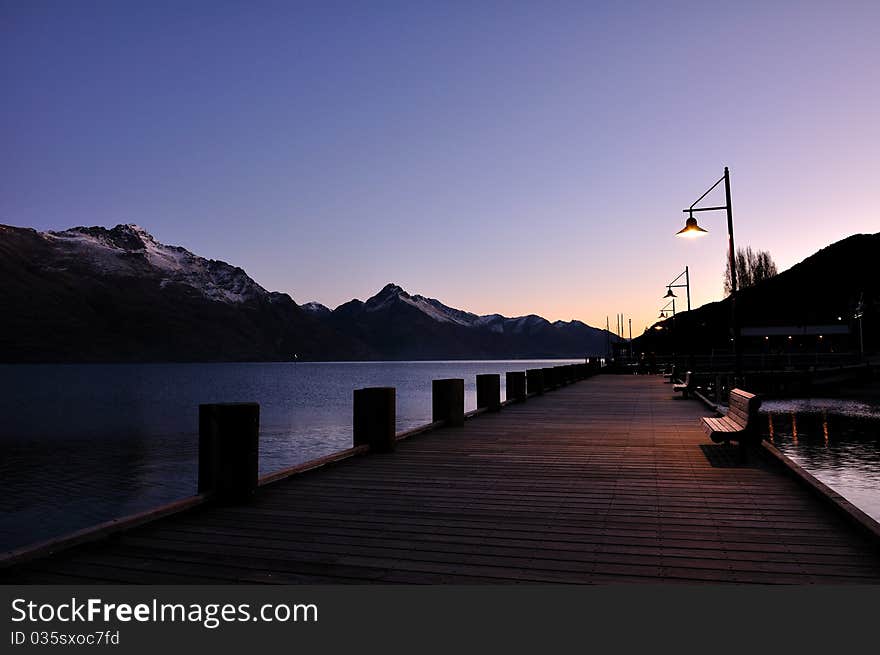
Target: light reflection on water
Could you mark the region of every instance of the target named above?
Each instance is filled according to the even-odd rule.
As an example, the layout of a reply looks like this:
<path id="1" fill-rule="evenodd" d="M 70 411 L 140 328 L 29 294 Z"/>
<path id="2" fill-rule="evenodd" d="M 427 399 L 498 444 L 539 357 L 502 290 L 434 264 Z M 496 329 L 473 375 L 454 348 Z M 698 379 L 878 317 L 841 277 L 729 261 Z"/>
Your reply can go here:
<path id="1" fill-rule="evenodd" d="M 847 401 L 787 401 L 767 402 L 762 408 L 762 427 L 764 436 L 782 452 L 876 520 L 880 521 L 880 412 L 875 406 Z M 854 409 L 853 413 L 843 414 L 838 412 Z"/>
<path id="2" fill-rule="evenodd" d="M 880 405 L 862 401 L 836 398 L 801 398 L 797 399 L 783 399 L 765 400 L 760 407 L 763 412 L 778 414 L 786 413 L 805 414 L 812 414 L 825 413 L 856 418 L 875 419 L 880 420 Z"/>
<path id="3" fill-rule="evenodd" d="M 0 427 L 0 551 L 31 543 L 195 494 L 197 482 L 198 404 L 217 402 L 252 401 L 260 402 L 260 474 L 266 474 L 352 446 L 352 389 L 368 386 L 393 386 L 397 388 L 397 430 L 402 431 L 431 421 L 431 380 L 438 378 L 465 378 L 465 410 L 476 408 L 475 375 L 567 363 L 572 360 L 512 361 L 170 364 L 120 365 L 0 365 L 0 394 L 5 406 Z M 501 375 L 501 394 L 505 398 L 505 377 Z"/>

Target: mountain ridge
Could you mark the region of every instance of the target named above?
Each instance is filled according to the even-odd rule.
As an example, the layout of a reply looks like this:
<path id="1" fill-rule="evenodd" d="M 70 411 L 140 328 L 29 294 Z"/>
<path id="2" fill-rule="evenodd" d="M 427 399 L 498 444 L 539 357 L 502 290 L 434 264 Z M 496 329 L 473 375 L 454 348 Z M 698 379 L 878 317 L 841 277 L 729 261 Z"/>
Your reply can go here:
<path id="1" fill-rule="evenodd" d="M 333 310 L 317 302 L 308 303 L 310 311 L 335 329 L 360 342 L 369 344 L 390 359 L 422 359 L 475 357 L 484 358 L 581 357 L 605 354 L 611 341 L 617 342 L 618 337 L 579 321 L 550 321 L 534 314 L 511 318 L 498 314 L 479 315 L 451 307 L 436 299 L 408 292 L 397 283 L 391 282 L 365 301 L 356 299 L 343 303 Z"/>
<path id="2" fill-rule="evenodd" d="M 864 346 L 866 350 L 876 349 L 880 343 L 880 277 L 877 273 L 877 262 L 880 257 L 880 232 L 873 234 L 854 234 L 822 248 L 791 267 L 756 285 L 738 291 L 736 301 L 737 318 L 740 328 L 821 325 L 847 326 L 849 330 L 846 347 L 854 351 L 859 351 L 859 331 L 864 328 Z M 729 297 L 693 309 L 656 323 L 632 341 L 635 349 L 645 352 L 689 351 L 694 352 L 727 351 L 730 347 L 731 302 Z M 864 319 L 858 322 L 855 317 L 860 310 Z"/>
<path id="3" fill-rule="evenodd" d="M 79 226 L 60 231 L 40 231 L 0 224 L 0 273 L 7 282 L 0 291 L 0 310 L 10 319 L 0 323 L 0 361 L 288 361 L 292 359 L 427 359 L 549 357 L 581 357 L 605 352 L 609 341 L 618 337 L 578 321 L 552 323 L 536 315 L 508 318 L 498 314 L 479 316 L 390 284 L 365 301 L 354 299 L 331 310 L 316 301 L 299 306 L 289 294 L 264 289 L 240 267 L 197 255 L 184 248 L 160 243 L 144 228 L 130 222 L 112 228 Z"/>
<path id="4" fill-rule="evenodd" d="M 361 303 L 367 311 L 378 311 L 387 303 L 393 301 L 395 296 L 420 310 L 427 315 L 441 322 L 454 323 L 470 327 L 479 327 L 492 326 L 499 332 L 502 325 L 509 323 L 519 329 L 526 324 L 540 323 L 556 327 L 575 326 L 591 327 L 584 322 L 574 319 L 569 321 L 557 320 L 552 322 L 536 314 L 508 317 L 498 313 L 481 315 L 448 306 L 436 299 L 418 294 L 410 294 L 397 283 L 389 282 L 378 292 L 365 301 L 355 299 L 339 305 L 336 309 L 352 303 Z M 305 310 L 321 315 L 336 311 L 317 301 L 311 301 L 300 306 Z"/>

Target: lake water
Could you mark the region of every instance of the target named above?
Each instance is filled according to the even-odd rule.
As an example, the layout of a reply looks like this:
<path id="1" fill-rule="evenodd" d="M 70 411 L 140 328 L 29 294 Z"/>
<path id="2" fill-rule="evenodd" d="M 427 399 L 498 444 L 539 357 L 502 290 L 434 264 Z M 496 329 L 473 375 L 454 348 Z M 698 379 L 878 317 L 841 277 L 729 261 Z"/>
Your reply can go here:
<path id="1" fill-rule="evenodd" d="M 808 400 L 770 400 L 762 405 L 762 432 L 778 449 L 876 520 L 880 521 L 880 406 L 870 403 L 836 399 L 812 399 Z"/>
<path id="2" fill-rule="evenodd" d="M 399 432 L 431 421 L 431 380 L 439 378 L 464 378 L 466 411 L 476 408 L 475 375 L 570 363 L 575 360 L 512 361 L 168 364 L 120 365 L 0 365 L 0 396 L 4 405 L 0 425 L 0 552 L 196 494 L 199 403 L 254 401 L 261 403 L 260 474 L 268 473 L 352 446 L 352 391 L 365 386 L 393 386 L 397 388 L 397 428 Z M 502 374 L 502 400 L 506 393 Z"/>

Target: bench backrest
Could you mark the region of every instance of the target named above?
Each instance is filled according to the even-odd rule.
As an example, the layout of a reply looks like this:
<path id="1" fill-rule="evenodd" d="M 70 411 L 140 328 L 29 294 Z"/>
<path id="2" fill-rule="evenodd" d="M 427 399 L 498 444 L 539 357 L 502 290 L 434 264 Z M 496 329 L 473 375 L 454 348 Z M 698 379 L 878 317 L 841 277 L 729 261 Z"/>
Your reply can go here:
<path id="1" fill-rule="evenodd" d="M 683 383 L 686 387 L 691 385 L 691 376 L 692 372 L 691 371 L 687 371 L 684 378 Z"/>
<path id="2" fill-rule="evenodd" d="M 727 417 L 734 421 L 744 428 L 750 427 L 750 423 L 756 416 L 761 403 L 758 396 L 740 389 L 732 389 L 729 394 Z M 751 423 L 752 428 L 755 423 Z"/>

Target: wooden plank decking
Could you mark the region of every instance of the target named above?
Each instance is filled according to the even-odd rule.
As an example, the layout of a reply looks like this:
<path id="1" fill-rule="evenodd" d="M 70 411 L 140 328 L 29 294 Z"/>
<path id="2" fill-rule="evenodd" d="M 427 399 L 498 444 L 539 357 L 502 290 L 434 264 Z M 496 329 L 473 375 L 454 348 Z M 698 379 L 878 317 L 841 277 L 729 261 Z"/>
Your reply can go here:
<path id="1" fill-rule="evenodd" d="M 191 583 L 260 582 L 293 583 L 698 582 L 819 583 L 880 582 L 880 552 L 874 542 L 771 462 L 754 462 L 748 467 L 724 466 L 728 452 L 704 437 L 697 418 L 708 413 L 699 402 L 673 399 L 671 388 L 653 377 L 599 376 L 467 422 L 463 428 L 440 429 L 399 442 L 396 452 L 357 457 L 262 488 L 255 502 L 246 506 L 200 508 L 1 572 L 6 582 L 61 583 Z"/>

